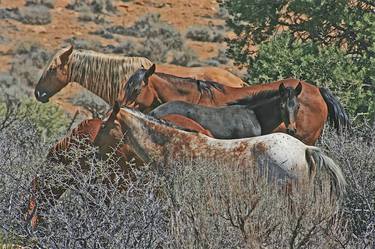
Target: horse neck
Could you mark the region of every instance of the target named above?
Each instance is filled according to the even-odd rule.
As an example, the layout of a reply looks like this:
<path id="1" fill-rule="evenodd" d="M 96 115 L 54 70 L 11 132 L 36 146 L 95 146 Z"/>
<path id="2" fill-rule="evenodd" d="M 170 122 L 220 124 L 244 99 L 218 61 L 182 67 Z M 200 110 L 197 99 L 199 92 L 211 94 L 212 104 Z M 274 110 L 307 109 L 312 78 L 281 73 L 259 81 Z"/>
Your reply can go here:
<path id="1" fill-rule="evenodd" d="M 76 82 L 103 99 L 109 104 L 113 105 L 115 100 L 119 98 L 119 94 L 123 88 L 123 86 L 127 81 L 128 77 L 143 65 L 148 67 L 152 63 L 145 58 L 137 57 L 123 57 L 92 53 L 86 54 L 86 52 L 76 50 L 70 55 L 68 63 L 68 82 Z"/>
<path id="2" fill-rule="evenodd" d="M 88 72 L 85 70 L 81 70 L 81 74 L 74 73 L 74 70 L 79 70 L 71 63 L 72 64 L 68 65 L 69 71 L 68 78 L 68 82 L 74 82 L 79 84 L 94 94 L 98 96 L 108 103 L 108 104 L 113 105 L 115 100 L 117 99 L 118 91 L 118 90 L 111 87 L 113 89 L 109 89 L 110 87 L 100 83 L 104 83 L 102 82 L 95 82 L 89 79 L 91 79 L 95 78 L 95 70 L 91 70 Z"/>
<path id="3" fill-rule="evenodd" d="M 246 96 L 253 95 L 265 90 L 272 90 L 274 87 L 269 84 L 256 84 L 258 85 L 253 85 L 245 87 L 239 88 L 232 87 L 228 86 L 223 86 L 223 91 L 219 91 L 215 90 L 215 95 L 214 99 L 216 103 L 221 105 L 230 102 L 246 97 Z"/>
<path id="4" fill-rule="evenodd" d="M 194 103 L 194 99 L 195 101 L 198 97 L 198 94 L 194 91 L 191 90 L 196 88 L 194 86 L 188 87 L 190 86 L 183 86 L 186 85 L 182 83 L 180 84 L 176 83 L 176 84 L 161 77 L 157 75 L 153 75 L 149 80 L 150 87 L 154 90 L 156 95 L 157 95 L 158 100 L 162 103 L 179 100 Z"/>
<path id="5" fill-rule="evenodd" d="M 281 101 L 279 97 L 274 97 L 269 101 L 265 100 L 265 104 L 258 104 L 254 107 L 252 108 L 254 111 L 261 126 L 262 134 L 268 134 L 270 133 L 281 124 L 282 120 L 280 110 L 280 101 Z"/>
<path id="6" fill-rule="evenodd" d="M 126 137 L 129 142 L 131 148 L 135 153 L 140 158 L 145 162 L 150 162 L 151 158 L 157 160 L 162 160 L 163 156 L 163 146 L 156 143 L 158 137 L 162 137 L 165 136 L 162 131 L 164 129 L 151 130 L 150 126 L 150 121 L 137 117 L 131 113 L 121 110 L 119 120 L 121 124 L 122 130 Z"/>

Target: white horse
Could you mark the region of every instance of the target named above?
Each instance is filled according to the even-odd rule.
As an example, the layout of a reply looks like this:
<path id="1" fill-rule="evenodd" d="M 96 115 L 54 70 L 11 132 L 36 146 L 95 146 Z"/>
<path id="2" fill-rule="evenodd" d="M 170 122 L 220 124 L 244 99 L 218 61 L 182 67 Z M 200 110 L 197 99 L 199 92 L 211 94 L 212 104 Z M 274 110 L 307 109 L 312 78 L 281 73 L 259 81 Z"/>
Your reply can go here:
<path id="1" fill-rule="evenodd" d="M 318 148 L 306 145 L 297 139 L 284 133 L 275 133 L 263 136 L 242 139 L 224 140 L 211 138 L 201 134 L 181 130 L 166 122 L 127 108 L 121 108 L 117 102 L 113 108 L 112 112 L 104 122 L 93 143 L 98 145 L 101 151 L 108 151 L 108 147 L 114 147 L 120 142 L 127 143 L 134 152 L 145 162 L 154 162 L 163 167 L 172 167 L 176 161 L 189 159 L 196 160 L 225 162 L 242 167 L 252 167 L 263 172 L 266 168 L 269 179 L 273 179 L 289 185 L 305 186 L 313 181 L 315 175 L 325 171 L 331 179 L 337 196 L 341 196 L 345 188 L 345 180 L 342 172 L 338 165 Z"/>

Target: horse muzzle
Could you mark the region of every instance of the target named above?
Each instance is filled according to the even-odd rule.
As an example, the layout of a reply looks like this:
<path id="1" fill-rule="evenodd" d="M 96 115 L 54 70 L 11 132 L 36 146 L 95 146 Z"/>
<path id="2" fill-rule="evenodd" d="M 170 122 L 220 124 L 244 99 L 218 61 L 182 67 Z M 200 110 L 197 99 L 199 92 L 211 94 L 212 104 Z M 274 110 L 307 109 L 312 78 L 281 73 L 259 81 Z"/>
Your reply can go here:
<path id="1" fill-rule="evenodd" d="M 296 123 L 290 123 L 287 127 L 287 134 L 294 136 L 295 135 L 297 131 L 296 127 Z"/>
<path id="2" fill-rule="evenodd" d="M 294 136 L 296 134 L 296 130 L 292 128 L 288 128 L 287 130 L 287 134 L 292 135 L 290 136 Z"/>
<path id="3" fill-rule="evenodd" d="M 49 100 L 48 94 L 45 92 L 40 92 L 39 90 L 35 90 L 34 94 L 37 100 L 43 103 L 47 103 Z"/>

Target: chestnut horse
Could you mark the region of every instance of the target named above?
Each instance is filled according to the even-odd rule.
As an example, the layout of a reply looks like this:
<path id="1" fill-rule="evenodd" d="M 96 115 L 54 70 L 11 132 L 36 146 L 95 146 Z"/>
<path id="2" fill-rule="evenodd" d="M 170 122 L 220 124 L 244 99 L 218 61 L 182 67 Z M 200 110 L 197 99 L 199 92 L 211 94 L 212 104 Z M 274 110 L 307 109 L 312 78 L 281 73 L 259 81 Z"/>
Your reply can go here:
<path id="1" fill-rule="evenodd" d="M 271 83 L 254 85 L 241 88 L 234 88 L 218 84 L 214 82 L 197 80 L 190 78 L 183 78 L 167 74 L 155 73 L 155 64 L 148 69 L 138 69 L 129 79 L 125 87 L 125 97 L 123 101 L 126 105 L 133 104 L 142 111 L 153 108 L 164 103 L 177 100 L 207 106 L 222 106 L 250 95 L 269 90 L 277 90 L 282 82 L 288 87 L 296 87 L 300 81 L 302 85 L 302 91 L 298 98 L 300 104 L 300 108 L 296 120 L 296 124 L 297 132 L 295 136 L 306 144 L 313 145 L 319 137 L 326 121 L 329 117 L 334 124 L 336 129 L 339 131 L 344 127 L 349 127 L 349 119 L 344 109 L 340 103 L 332 94 L 328 89 L 317 87 L 306 82 L 295 79 L 289 79 L 276 81 Z M 275 132 L 286 132 L 286 127 L 282 124 L 273 131 Z"/>
<path id="2" fill-rule="evenodd" d="M 123 141 L 122 137 L 126 133 L 126 142 L 135 153 L 146 162 L 154 163 L 159 167 L 167 168 L 175 165 L 176 161 L 193 160 L 205 162 L 216 162 L 227 163 L 233 167 L 248 167 L 260 170 L 267 169 L 268 179 L 294 186 L 308 186 L 314 179 L 315 175 L 324 172 L 328 173 L 337 195 L 341 197 L 345 187 L 345 180 L 340 168 L 317 147 L 308 146 L 291 136 L 281 133 L 276 133 L 268 135 L 250 138 L 227 140 L 220 140 L 194 133 L 179 130 L 159 120 L 132 109 L 122 108 L 116 103 L 111 114 L 100 129 L 94 142 L 99 148 L 99 152 Z"/>
<path id="3" fill-rule="evenodd" d="M 243 82 L 241 78 L 224 69 L 217 67 L 187 67 L 175 65 L 163 64 L 157 64 L 157 72 L 162 73 L 173 75 L 180 77 L 187 77 L 202 80 L 217 82 L 224 85 L 232 87 L 238 88 L 246 86 L 245 82 Z"/>
<path id="4" fill-rule="evenodd" d="M 250 137 L 269 134 L 283 122 L 287 128 L 288 134 L 292 135 L 296 133 L 295 118 L 299 108 L 297 96 L 302 92 L 302 85 L 300 82 L 295 89 L 290 87 L 286 87 L 282 83 L 277 91 L 264 91 L 233 103 L 229 106 L 219 107 L 211 107 L 203 106 L 181 101 L 174 101 L 165 103 L 150 112 L 149 115 L 159 118 L 169 114 L 177 114 L 185 116 L 196 121 L 211 132 L 215 138 L 222 139 L 230 139 Z"/>
<path id="5" fill-rule="evenodd" d="M 70 82 L 74 82 L 78 83 L 104 100 L 111 105 L 118 99 L 123 98 L 123 87 L 129 76 L 142 66 L 148 67 L 153 64 L 147 58 L 139 57 L 128 57 L 110 54 L 105 54 L 87 50 L 74 50 L 71 46 L 68 48 L 61 49 L 55 53 L 47 65 L 34 91 L 36 99 L 44 103 L 63 88 Z M 172 73 L 181 76 L 186 76 L 204 80 L 212 80 L 221 82 L 222 84 L 234 87 L 241 87 L 245 84 L 241 79 L 223 69 L 211 67 L 192 68 L 179 66 L 179 67 L 163 65 L 160 72 Z"/>
<path id="6" fill-rule="evenodd" d="M 68 155 L 68 152 L 74 148 L 78 149 L 82 149 L 87 145 L 93 145 L 94 140 L 103 123 L 102 119 L 89 119 L 81 122 L 77 127 L 72 130 L 70 134 L 55 144 L 49 151 L 47 158 L 50 162 L 61 163 L 64 165 L 68 165 L 72 162 Z M 39 218 L 37 214 L 37 209 L 42 210 L 46 208 L 42 206 L 46 203 L 52 203 L 52 201 L 58 199 L 67 190 L 61 186 L 57 187 L 53 186 L 49 186 L 49 189 L 41 189 L 40 177 L 35 177 L 31 183 L 33 195 L 30 198 L 27 217 L 31 222 L 32 226 L 36 227 Z M 131 150 L 127 144 L 122 144 L 121 147 L 114 146 L 105 151 L 101 151 L 103 156 L 111 152 L 116 148 L 115 154 L 119 159 L 118 164 L 125 177 L 129 175 L 129 163 L 132 159 L 136 167 L 142 166 L 144 162 Z M 177 115 L 165 115 L 163 119 L 177 125 L 183 129 L 201 133 L 209 136 L 213 136 L 210 132 L 206 130 L 197 123 L 183 116 Z M 86 158 L 80 158 L 79 164 L 81 170 L 87 170 L 89 166 L 86 163 Z M 121 182 L 119 186 L 120 190 L 126 188 L 125 182 Z M 67 184 L 72 184 L 70 180 L 66 178 Z M 38 201 L 36 200 L 38 195 Z"/>

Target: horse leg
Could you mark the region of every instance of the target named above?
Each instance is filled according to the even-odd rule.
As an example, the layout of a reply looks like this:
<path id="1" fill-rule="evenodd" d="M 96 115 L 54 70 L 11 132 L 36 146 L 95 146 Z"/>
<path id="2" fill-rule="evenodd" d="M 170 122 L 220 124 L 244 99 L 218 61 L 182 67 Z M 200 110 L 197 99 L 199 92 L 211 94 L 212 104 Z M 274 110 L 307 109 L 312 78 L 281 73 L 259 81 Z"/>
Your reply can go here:
<path id="1" fill-rule="evenodd" d="M 208 130 L 204 128 L 204 127 L 194 120 L 178 114 L 167 114 L 169 115 L 162 116 L 161 119 L 166 120 L 183 128 L 198 132 L 210 137 L 213 137 L 212 133 Z"/>
<path id="2" fill-rule="evenodd" d="M 39 177 L 34 177 L 31 183 L 31 188 L 32 192 L 29 201 L 26 215 L 25 216 L 26 221 L 30 222 L 33 229 L 34 229 L 42 222 L 43 218 L 41 214 L 47 210 L 48 203 L 53 205 L 54 200 L 59 199 L 66 189 L 62 187 L 52 186 L 47 187 L 48 183 L 44 182 L 42 183 Z"/>

